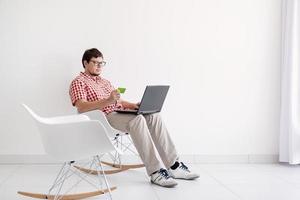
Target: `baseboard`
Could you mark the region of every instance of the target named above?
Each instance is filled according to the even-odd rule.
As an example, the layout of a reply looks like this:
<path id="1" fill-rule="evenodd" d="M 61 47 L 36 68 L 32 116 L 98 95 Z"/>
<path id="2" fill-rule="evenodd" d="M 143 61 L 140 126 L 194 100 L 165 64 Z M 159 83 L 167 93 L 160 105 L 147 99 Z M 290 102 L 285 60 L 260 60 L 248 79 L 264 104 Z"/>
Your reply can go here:
<path id="1" fill-rule="evenodd" d="M 262 154 L 256 155 L 255 154 L 249 155 L 202 155 L 198 154 L 196 155 L 188 154 L 179 155 L 181 160 L 187 163 L 193 164 L 197 164 L 224 163 L 261 163 L 279 163 L 279 155 L 260 155 Z M 0 155 L 0 164 L 56 164 L 61 163 L 48 155 L 38 154 L 36 155 Z M 133 160 L 130 155 L 124 155 L 126 159 Z"/>
<path id="2" fill-rule="evenodd" d="M 194 155 L 194 163 L 200 164 L 203 163 L 203 164 L 208 163 L 250 163 L 278 163 L 279 161 L 279 156 L 277 155 L 269 155 L 255 154 L 252 154 L 248 155 Z"/>
<path id="3" fill-rule="evenodd" d="M 13 154 L 15 155 L 0 155 L 0 164 L 55 164 L 62 163 L 54 159 L 50 156 L 44 154 L 24 155 L 19 155 Z"/>

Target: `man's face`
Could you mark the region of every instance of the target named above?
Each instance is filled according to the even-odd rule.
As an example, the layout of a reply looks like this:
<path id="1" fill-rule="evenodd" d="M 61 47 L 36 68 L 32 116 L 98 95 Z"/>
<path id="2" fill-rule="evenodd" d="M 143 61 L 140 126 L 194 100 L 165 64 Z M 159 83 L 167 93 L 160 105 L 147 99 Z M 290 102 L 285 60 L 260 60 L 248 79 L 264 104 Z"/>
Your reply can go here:
<path id="1" fill-rule="evenodd" d="M 84 60 L 85 72 L 88 74 L 93 76 L 97 76 L 101 74 L 102 70 L 102 68 L 105 64 L 105 62 L 104 62 L 102 57 L 96 57 L 98 58 L 92 57 L 89 62 L 85 61 Z"/>

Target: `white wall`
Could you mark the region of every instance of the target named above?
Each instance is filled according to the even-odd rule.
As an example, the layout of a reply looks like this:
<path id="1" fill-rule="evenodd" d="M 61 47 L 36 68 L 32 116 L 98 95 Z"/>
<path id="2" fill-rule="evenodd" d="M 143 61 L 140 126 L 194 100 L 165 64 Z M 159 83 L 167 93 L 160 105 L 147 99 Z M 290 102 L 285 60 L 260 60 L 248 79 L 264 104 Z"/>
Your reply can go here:
<path id="1" fill-rule="evenodd" d="M 44 117 L 74 112 L 74 108 L 70 104 L 68 89 L 70 81 L 82 70 L 81 57 L 84 50 L 93 47 L 99 48 L 103 53 L 108 64 L 105 69 L 104 76 L 112 81 L 116 86 L 125 86 L 127 90 L 123 98 L 134 101 L 139 101 L 146 84 L 170 84 L 171 88 L 164 106 L 163 115 L 174 140 L 181 154 L 215 154 L 219 155 L 248 154 L 278 154 L 280 74 L 280 0 L 128 0 L 124 1 L 110 0 L 78 1 L 39 0 L 0 0 L 0 95 L 1 99 L 0 110 L 0 154 L 43 154 L 39 136 L 26 112 L 20 106 L 20 102 L 25 102 Z"/>

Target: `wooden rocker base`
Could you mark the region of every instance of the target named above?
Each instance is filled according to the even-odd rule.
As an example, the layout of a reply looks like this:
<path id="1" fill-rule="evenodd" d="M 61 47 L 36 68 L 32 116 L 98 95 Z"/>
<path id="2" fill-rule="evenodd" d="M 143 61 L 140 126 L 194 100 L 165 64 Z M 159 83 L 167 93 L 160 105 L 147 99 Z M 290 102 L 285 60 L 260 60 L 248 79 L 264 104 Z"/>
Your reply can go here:
<path id="1" fill-rule="evenodd" d="M 145 165 L 143 164 L 133 164 L 121 165 L 108 162 L 102 161 L 100 162 L 102 163 L 109 166 L 121 169 L 132 169 L 145 167 Z"/>
<path id="2" fill-rule="evenodd" d="M 108 189 L 104 189 L 106 190 L 100 190 L 91 192 L 81 193 L 76 194 L 62 195 L 61 198 L 63 200 L 77 200 L 86 198 L 95 196 L 104 194 L 108 192 Z M 54 199 L 55 197 L 54 195 L 50 195 L 44 194 L 33 193 L 18 191 L 18 194 L 23 195 L 29 197 L 40 199 Z M 116 189 L 116 187 L 111 187 L 110 190 L 112 191 Z"/>
<path id="3" fill-rule="evenodd" d="M 77 166 L 74 165 L 74 167 L 81 171 L 83 171 L 83 172 L 95 175 L 99 174 L 97 173 L 103 174 L 103 172 L 101 171 L 94 170 L 81 167 Z M 116 169 L 108 170 L 104 170 L 104 174 L 113 174 L 118 173 L 129 169 L 125 168 L 122 168 L 124 169 Z"/>

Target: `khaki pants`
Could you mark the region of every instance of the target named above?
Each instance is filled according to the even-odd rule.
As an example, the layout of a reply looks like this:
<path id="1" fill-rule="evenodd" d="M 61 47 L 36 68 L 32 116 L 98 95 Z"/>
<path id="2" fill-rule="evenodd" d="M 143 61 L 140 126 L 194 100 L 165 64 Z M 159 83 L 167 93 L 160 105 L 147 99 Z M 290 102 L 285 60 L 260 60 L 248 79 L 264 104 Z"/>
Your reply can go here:
<path id="1" fill-rule="evenodd" d="M 159 113 L 144 115 L 125 114 L 113 112 L 105 116 L 111 125 L 111 126 L 120 131 L 129 133 L 138 152 L 142 160 L 145 165 L 148 175 L 150 175 L 164 166 L 160 163 L 159 155 L 163 163 L 167 169 L 168 168 L 173 165 L 176 160 L 178 160 L 178 155 L 176 151 L 175 147 L 165 126 Z"/>

